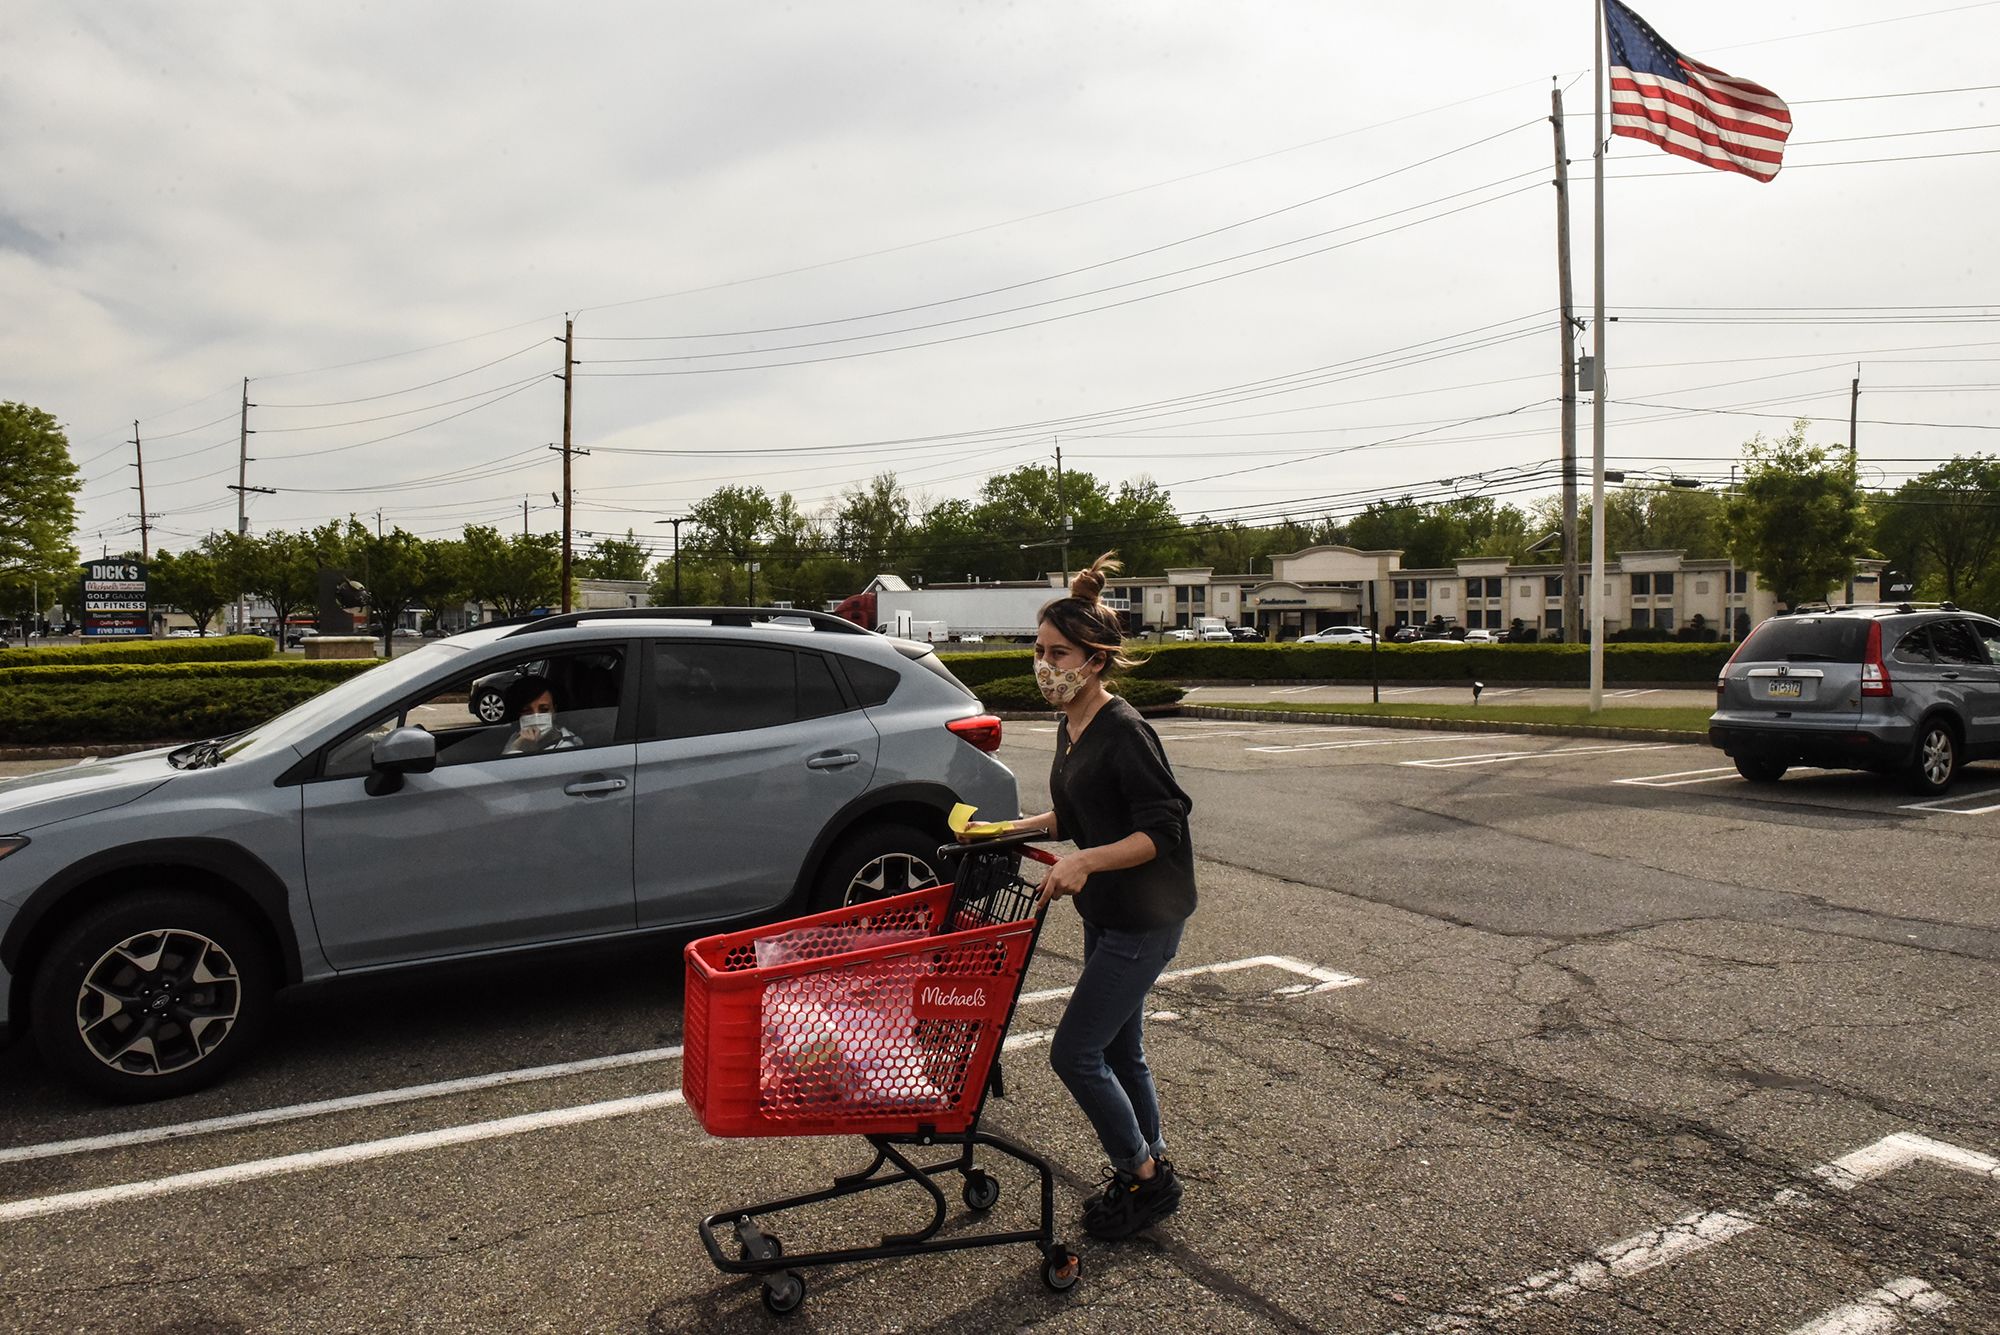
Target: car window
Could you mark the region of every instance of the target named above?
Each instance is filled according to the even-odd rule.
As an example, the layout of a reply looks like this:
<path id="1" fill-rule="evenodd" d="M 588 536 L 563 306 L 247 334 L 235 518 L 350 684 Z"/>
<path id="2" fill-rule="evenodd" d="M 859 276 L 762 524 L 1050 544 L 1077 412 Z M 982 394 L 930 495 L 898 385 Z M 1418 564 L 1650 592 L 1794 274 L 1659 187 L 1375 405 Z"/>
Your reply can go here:
<path id="1" fill-rule="evenodd" d="M 1931 627 L 1933 648 L 1940 662 L 1956 665 L 1983 665 L 1985 661 L 1980 644 L 1969 623 L 1955 618 L 1934 623 Z"/>
<path id="2" fill-rule="evenodd" d="M 794 722 L 798 717 L 798 654 L 789 649 L 734 644 L 661 641 L 655 644 L 652 672 L 648 686 L 652 707 L 649 737 L 663 739 L 710 735 L 752 730 Z"/>
<path id="3" fill-rule="evenodd" d="M 1891 655 L 1893 661 L 1907 663 L 1935 664 L 1937 659 L 1932 647 L 1929 626 L 1920 626 L 1905 634 L 1896 644 Z"/>
<path id="4" fill-rule="evenodd" d="M 802 653 L 797 655 L 798 717 L 802 719 L 816 718 L 844 712 L 847 707 L 845 699 L 826 660 L 817 654 Z"/>
<path id="5" fill-rule="evenodd" d="M 606 746 L 616 740 L 624 655 L 617 649 L 601 649 L 512 662 L 491 660 L 427 693 L 423 698 L 391 709 L 329 749 L 321 773 L 326 778 L 354 777 L 368 773 L 373 745 L 397 726 L 421 726 L 438 738 L 438 767 L 505 759 L 525 754 Z M 553 699 L 553 723 L 544 733 L 523 733 L 518 717 L 538 686 Z"/>
<path id="6" fill-rule="evenodd" d="M 1990 663 L 2000 666 L 2000 623 L 1984 622 L 1984 621 L 1972 623 L 1983 642 Z"/>
<path id="7" fill-rule="evenodd" d="M 1771 618 L 1758 625 L 1741 650 L 1741 661 L 1814 662 L 1860 663 L 1867 642 L 1869 623 L 1857 618 L 1788 616 Z"/>

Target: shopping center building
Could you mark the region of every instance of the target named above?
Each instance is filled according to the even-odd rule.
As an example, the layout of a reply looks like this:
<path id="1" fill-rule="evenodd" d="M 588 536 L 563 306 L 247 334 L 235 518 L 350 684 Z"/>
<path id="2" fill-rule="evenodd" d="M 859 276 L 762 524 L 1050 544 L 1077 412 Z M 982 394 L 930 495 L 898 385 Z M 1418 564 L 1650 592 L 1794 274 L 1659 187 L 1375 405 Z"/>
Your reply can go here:
<path id="1" fill-rule="evenodd" d="M 1270 575 L 1217 575 L 1211 568 L 1171 568 L 1159 576 L 1121 579 L 1105 593 L 1129 602 L 1135 630 L 1154 631 L 1190 627 L 1203 616 L 1254 627 L 1270 638 L 1289 639 L 1331 626 L 1424 624 L 1440 618 L 1468 629 L 1510 629 L 1516 621 L 1542 638 L 1558 638 L 1562 631 L 1562 573 L 1559 567 L 1515 564 L 1502 557 L 1465 557 L 1444 568 L 1404 569 L 1398 550 L 1364 551 L 1342 546 L 1315 546 L 1296 553 L 1272 555 Z M 1606 634 L 1624 630 L 1708 628 L 1723 634 L 1732 615 L 1740 631 L 1778 612 L 1783 605 L 1754 576 L 1727 560 L 1689 559 L 1679 550 L 1621 552 L 1605 567 Z M 1874 602 L 1884 561 L 1864 560 L 1851 586 L 1828 591 L 1831 601 Z M 1588 617 L 1588 598 L 1582 598 L 1582 616 Z"/>

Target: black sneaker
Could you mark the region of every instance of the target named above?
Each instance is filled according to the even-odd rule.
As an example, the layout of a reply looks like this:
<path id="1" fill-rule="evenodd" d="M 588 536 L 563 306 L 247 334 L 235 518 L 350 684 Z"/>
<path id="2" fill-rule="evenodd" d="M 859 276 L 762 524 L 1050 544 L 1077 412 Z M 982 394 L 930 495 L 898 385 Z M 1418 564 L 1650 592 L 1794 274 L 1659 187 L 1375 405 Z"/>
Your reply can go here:
<path id="1" fill-rule="evenodd" d="M 1183 1188 L 1170 1162 L 1159 1158 L 1154 1177 L 1144 1180 L 1122 1173 L 1113 1173 L 1100 1194 L 1085 1208 L 1084 1227 L 1090 1235 L 1101 1240 L 1117 1240 L 1129 1237 L 1175 1211 L 1180 1204 Z"/>

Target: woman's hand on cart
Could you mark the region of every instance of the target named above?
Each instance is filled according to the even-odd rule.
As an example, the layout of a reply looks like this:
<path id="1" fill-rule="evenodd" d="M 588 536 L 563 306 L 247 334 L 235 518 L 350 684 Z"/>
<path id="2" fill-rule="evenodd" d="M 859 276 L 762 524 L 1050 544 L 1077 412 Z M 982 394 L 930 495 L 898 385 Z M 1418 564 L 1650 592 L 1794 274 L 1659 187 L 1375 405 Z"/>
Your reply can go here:
<path id="1" fill-rule="evenodd" d="M 1082 890 L 1093 868 L 1090 862 L 1089 850 L 1080 850 L 1054 860 L 1040 883 L 1037 904 L 1038 909 L 1045 906 L 1055 898 L 1076 895 Z"/>

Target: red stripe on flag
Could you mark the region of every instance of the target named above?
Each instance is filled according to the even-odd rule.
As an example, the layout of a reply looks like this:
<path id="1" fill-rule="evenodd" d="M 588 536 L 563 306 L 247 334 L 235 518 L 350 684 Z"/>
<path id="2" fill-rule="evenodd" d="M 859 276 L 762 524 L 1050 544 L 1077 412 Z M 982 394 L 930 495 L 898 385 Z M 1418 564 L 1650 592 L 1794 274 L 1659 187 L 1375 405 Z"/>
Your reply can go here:
<path id="1" fill-rule="evenodd" d="M 1759 86 L 1752 84 L 1745 88 L 1732 87 L 1732 81 L 1716 78 L 1703 71 L 1689 69 L 1690 85 L 1714 100 L 1739 110 L 1762 114 L 1790 123 L 1789 109 L 1783 101 Z"/>
<path id="2" fill-rule="evenodd" d="M 1775 165 L 1768 172 L 1730 157 L 1706 153 L 1642 127 L 1613 126 L 1613 135 L 1624 135 L 1651 143 L 1671 154 L 1684 157 L 1710 167 L 1740 173 L 1760 181 L 1769 182 L 1778 173 Z"/>
<path id="3" fill-rule="evenodd" d="M 1783 145 L 1790 131 L 1789 123 L 1776 127 L 1758 122 L 1744 120 L 1718 112 L 1712 104 L 1697 96 L 1690 96 L 1666 80 L 1659 86 L 1641 84 L 1630 78 L 1620 78 L 1615 72 L 1611 81 L 1614 108 L 1620 100 L 1620 94 L 1633 95 L 1643 100 L 1650 106 L 1660 102 L 1671 103 L 1730 133 L 1767 140 Z"/>
<path id="4" fill-rule="evenodd" d="M 1736 159 L 1756 163 L 1767 163 L 1775 167 L 1782 164 L 1782 150 L 1726 140 L 1701 124 L 1682 117 L 1651 110 L 1636 110 L 1613 103 L 1613 134 L 1631 134 L 1635 137 L 1647 137 L 1636 133 L 1640 128 L 1657 127 L 1661 133 L 1671 132 L 1698 143 L 1709 149 Z M 1638 119 L 1641 125 L 1616 123 L 1621 115 Z"/>
<path id="5" fill-rule="evenodd" d="M 1689 71 L 1703 76 L 1717 85 L 1759 103 L 1774 112 L 1788 115 L 1788 105 L 1769 89 L 1752 81 L 1735 76 L 1682 55 L 1681 64 Z"/>

